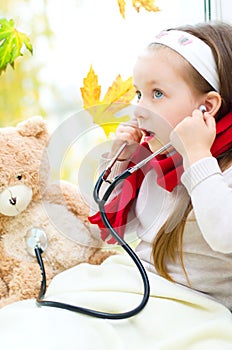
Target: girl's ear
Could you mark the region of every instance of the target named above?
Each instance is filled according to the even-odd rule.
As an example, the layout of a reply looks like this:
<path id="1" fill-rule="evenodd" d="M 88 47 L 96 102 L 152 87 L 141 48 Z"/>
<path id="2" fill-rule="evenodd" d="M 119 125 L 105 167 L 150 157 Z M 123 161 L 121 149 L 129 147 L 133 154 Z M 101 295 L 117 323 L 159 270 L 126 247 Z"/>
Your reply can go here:
<path id="1" fill-rule="evenodd" d="M 222 100 L 220 94 L 214 91 L 211 91 L 205 95 L 205 100 L 204 105 L 206 106 L 207 112 L 208 112 L 214 116 L 216 115 L 221 106 Z"/>

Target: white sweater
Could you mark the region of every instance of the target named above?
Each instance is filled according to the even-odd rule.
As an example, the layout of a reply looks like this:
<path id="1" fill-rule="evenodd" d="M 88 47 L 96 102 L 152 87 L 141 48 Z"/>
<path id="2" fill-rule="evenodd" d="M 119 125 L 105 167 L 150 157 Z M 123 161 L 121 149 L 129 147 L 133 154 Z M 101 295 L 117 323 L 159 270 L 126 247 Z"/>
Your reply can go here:
<path id="1" fill-rule="evenodd" d="M 151 248 L 154 237 L 160 228 L 172 212 L 176 212 L 177 221 L 186 208 L 187 198 L 191 197 L 193 209 L 188 216 L 183 235 L 183 253 L 184 263 L 192 288 L 215 299 L 232 309 L 232 166 L 222 173 L 215 158 L 209 157 L 201 160 L 192 165 L 181 177 L 182 185 L 177 186 L 173 192 L 168 192 L 156 184 L 156 173 L 152 170 L 148 173 L 141 186 L 136 203 L 129 214 L 126 232 L 136 231 L 140 241 L 135 250 L 147 269 L 156 273 L 151 256 Z M 175 263 L 168 263 L 168 272 L 178 284 L 188 285 L 179 260 Z M 127 166 L 127 162 L 117 162 L 113 175 L 120 172 Z"/>

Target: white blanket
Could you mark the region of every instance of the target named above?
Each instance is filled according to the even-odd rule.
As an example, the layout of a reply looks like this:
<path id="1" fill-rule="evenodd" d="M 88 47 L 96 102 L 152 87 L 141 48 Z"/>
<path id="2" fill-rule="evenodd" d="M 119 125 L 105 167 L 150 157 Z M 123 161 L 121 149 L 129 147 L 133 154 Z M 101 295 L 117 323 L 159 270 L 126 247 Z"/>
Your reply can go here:
<path id="1" fill-rule="evenodd" d="M 189 289 L 173 283 L 153 274 L 149 274 L 151 289 L 151 294 L 148 304 L 142 312 L 132 318 L 121 320 L 115 320 L 99 319 L 65 310 L 47 307 L 37 307 L 34 300 L 29 300 L 13 304 L 0 310 L 0 340 L 1 348 L 5 350 L 121 350 L 212 350 L 232 350 L 232 315 L 224 306 Z M 124 312 L 138 305 L 142 299 L 143 285 L 140 276 L 133 262 L 126 256 L 111 256 L 100 266 L 81 264 L 56 276 L 47 291 L 46 298 L 96 309 L 111 312 Z"/>

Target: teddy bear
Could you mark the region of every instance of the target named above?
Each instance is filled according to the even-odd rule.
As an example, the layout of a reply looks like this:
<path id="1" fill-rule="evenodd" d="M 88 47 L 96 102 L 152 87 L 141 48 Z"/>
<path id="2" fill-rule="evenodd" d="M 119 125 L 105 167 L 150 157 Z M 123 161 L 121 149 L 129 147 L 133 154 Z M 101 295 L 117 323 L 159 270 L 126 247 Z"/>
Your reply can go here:
<path id="1" fill-rule="evenodd" d="M 93 264 L 99 264 L 110 255 L 116 253 L 102 248 L 101 240 L 92 231 L 88 220 L 89 208 L 74 184 L 66 181 L 51 181 L 48 158 L 45 153 L 49 143 L 49 133 L 47 124 L 41 116 L 34 116 L 16 125 L 0 129 L 0 147 L 1 151 L 0 162 L 0 307 L 20 300 L 37 297 L 41 286 L 41 272 L 35 256 L 35 246 L 41 250 L 48 284 L 55 275 L 84 261 Z"/>

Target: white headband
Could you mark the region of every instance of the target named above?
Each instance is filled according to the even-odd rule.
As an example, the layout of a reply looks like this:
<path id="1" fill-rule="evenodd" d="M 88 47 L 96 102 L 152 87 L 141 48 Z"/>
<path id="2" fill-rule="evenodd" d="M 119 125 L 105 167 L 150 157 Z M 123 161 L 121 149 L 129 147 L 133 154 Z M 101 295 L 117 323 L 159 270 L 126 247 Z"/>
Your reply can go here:
<path id="1" fill-rule="evenodd" d="M 194 36 L 184 31 L 176 30 L 171 30 L 167 31 L 163 31 L 155 37 L 155 41 L 153 43 L 157 43 L 162 44 L 171 48 L 177 52 L 182 56 L 199 72 L 201 76 L 205 78 L 214 89 L 219 93 L 219 80 L 216 65 L 211 49 L 205 42 Z"/>

